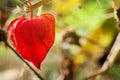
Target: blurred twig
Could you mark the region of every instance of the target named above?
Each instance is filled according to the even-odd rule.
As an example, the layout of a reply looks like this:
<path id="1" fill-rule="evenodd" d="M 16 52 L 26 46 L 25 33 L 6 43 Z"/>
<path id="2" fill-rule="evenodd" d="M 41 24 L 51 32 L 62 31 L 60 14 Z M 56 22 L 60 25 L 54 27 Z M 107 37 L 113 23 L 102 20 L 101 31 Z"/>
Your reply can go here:
<path id="1" fill-rule="evenodd" d="M 74 64 L 72 60 L 69 55 L 66 54 L 70 54 L 70 52 L 65 50 L 63 50 L 65 49 L 61 47 L 62 58 L 61 67 L 61 73 L 62 77 L 61 75 L 61 80 L 73 80 L 73 76 L 74 72 L 73 70 Z M 86 39 L 87 41 L 99 47 L 104 50 L 106 50 L 106 47 L 103 46 L 97 42 L 93 40 L 92 39 L 85 36 L 79 35 L 76 34 L 74 30 L 70 30 L 66 31 L 66 32 L 63 36 L 63 38 L 61 44 L 61 45 L 65 43 L 74 44 L 81 47 L 81 44 L 79 43 L 79 39 L 82 38 Z"/>
<path id="2" fill-rule="evenodd" d="M 10 12 L 2 7 L 0 7 L 0 28 L 3 28 L 8 18 L 8 12 Z"/>
<path id="3" fill-rule="evenodd" d="M 4 42 L 16 55 L 29 67 L 35 74 L 40 80 L 44 80 L 35 69 L 34 70 L 32 66 L 31 68 L 31 65 L 20 56 L 19 53 L 16 52 L 8 43 L 9 42 Z"/>
<path id="4" fill-rule="evenodd" d="M 120 55 L 120 32 L 119 32 L 115 41 L 113 45 L 107 58 L 103 65 L 96 73 L 91 76 L 84 79 L 85 80 L 89 80 L 91 79 L 94 80 L 92 79 L 97 80 L 95 78 L 98 76 L 100 76 L 104 73 L 112 66 L 116 59 L 118 55 L 119 53 Z M 118 25 L 120 28 L 120 6 L 119 8 L 120 4 L 116 1 L 120 1 L 118 0 L 114 0 L 114 7 L 116 14 L 115 13 L 116 20 L 117 20 L 119 25 Z M 116 7 L 117 5 L 117 9 Z"/>
<path id="5" fill-rule="evenodd" d="M 84 79 L 85 80 L 89 80 L 94 78 L 98 76 L 103 74 L 104 73 L 112 66 L 115 61 L 117 56 L 120 52 L 120 32 L 119 32 L 117 37 L 114 43 L 112 49 L 111 47 L 110 53 L 107 58 L 107 60 L 106 60 L 101 68 L 101 69 L 98 70 L 97 73 L 96 73 L 91 76 Z"/>
<path id="6" fill-rule="evenodd" d="M 44 80 L 34 68 L 23 58 L 22 57 L 17 51 L 16 53 L 16 50 L 11 47 L 11 46 L 7 41 L 7 36 L 4 30 L 0 29 L 0 42 L 4 42 L 6 46 L 10 48 L 22 61 L 31 69 L 40 80 Z"/>
<path id="7" fill-rule="evenodd" d="M 61 62 L 61 75 L 55 80 L 73 80 L 73 62 L 70 58 L 66 57 L 65 56 L 64 54 L 63 57 L 63 58 Z"/>

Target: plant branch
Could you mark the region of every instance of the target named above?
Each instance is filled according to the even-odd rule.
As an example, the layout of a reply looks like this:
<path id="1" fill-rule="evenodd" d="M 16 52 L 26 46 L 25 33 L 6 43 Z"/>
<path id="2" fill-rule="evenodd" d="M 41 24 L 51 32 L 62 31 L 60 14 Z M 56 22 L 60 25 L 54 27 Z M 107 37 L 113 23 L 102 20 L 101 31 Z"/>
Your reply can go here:
<path id="1" fill-rule="evenodd" d="M 22 58 L 19 54 L 20 53 L 18 53 L 9 45 L 7 41 L 4 41 L 4 42 L 16 55 L 29 67 L 35 74 L 40 80 L 44 80 L 34 68 L 33 70 L 33 66 L 32 68 L 31 65 L 26 61 L 24 61 L 26 60 Z"/>
<path id="2" fill-rule="evenodd" d="M 120 51 L 120 32 L 119 32 L 117 37 L 110 51 L 110 53 L 107 58 L 107 60 L 106 60 L 101 68 L 101 69 L 98 70 L 97 73 L 93 74 L 93 75 L 84 79 L 84 80 L 88 80 L 96 77 L 99 75 L 102 75 L 104 73 L 112 66 L 116 59 Z"/>

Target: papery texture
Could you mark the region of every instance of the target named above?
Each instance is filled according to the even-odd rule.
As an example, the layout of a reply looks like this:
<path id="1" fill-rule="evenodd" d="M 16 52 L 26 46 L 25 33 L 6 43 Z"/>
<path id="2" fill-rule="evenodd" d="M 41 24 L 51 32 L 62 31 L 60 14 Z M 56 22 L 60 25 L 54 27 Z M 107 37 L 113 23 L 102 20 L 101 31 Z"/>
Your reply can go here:
<path id="1" fill-rule="evenodd" d="M 20 17 L 12 21 L 8 27 L 8 36 L 11 41 L 11 42 L 21 56 L 25 59 L 31 62 L 39 69 L 41 63 L 44 59 L 45 58 L 47 53 L 51 47 L 54 41 L 55 33 L 55 20 L 52 14 L 43 14 L 43 15 L 30 19 L 22 17 Z"/>

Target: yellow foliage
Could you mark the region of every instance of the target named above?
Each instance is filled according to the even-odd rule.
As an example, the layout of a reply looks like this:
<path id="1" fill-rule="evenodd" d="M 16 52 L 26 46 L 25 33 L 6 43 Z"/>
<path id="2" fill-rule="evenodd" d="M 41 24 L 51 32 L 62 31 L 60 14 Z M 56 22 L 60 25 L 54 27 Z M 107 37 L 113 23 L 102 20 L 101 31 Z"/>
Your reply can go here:
<path id="1" fill-rule="evenodd" d="M 91 33 L 90 32 L 89 39 L 93 40 L 91 41 L 93 42 L 89 41 L 87 41 L 87 39 L 85 44 L 83 44 L 82 48 L 84 52 L 85 53 L 89 55 L 87 56 L 91 55 L 94 60 L 96 60 L 100 58 L 102 55 L 103 57 L 103 53 L 104 53 L 106 48 L 110 45 L 114 38 L 117 32 L 116 23 L 114 18 L 111 18 L 107 19 L 103 22 L 101 26 Z"/>
<path id="2" fill-rule="evenodd" d="M 81 3 L 85 0 L 55 0 L 54 2 L 53 0 L 53 5 L 57 12 L 60 13 L 64 13 L 75 7 L 77 7 L 77 6 L 81 4 L 79 3 Z"/>
<path id="3" fill-rule="evenodd" d="M 86 60 L 87 57 L 83 54 L 76 54 L 78 55 L 74 55 L 73 59 L 75 64 L 83 64 Z"/>
<path id="4" fill-rule="evenodd" d="M 113 0 L 114 2 L 114 6 L 116 9 L 120 7 L 120 0 Z"/>

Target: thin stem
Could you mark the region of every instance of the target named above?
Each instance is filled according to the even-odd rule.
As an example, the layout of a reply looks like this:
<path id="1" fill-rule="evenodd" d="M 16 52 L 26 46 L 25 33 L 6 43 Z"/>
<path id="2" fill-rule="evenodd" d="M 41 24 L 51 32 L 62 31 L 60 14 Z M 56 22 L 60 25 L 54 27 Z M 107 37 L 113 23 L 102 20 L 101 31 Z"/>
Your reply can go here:
<path id="1" fill-rule="evenodd" d="M 97 72 L 98 73 L 96 73 L 91 76 L 84 79 L 85 80 L 89 80 L 89 79 L 97 77 L 99 75 L 101 75 L 107 71 L 114 63 L 116 59 L 119 54 L 120 50 L 120 32 L 119 32 L 115 41 L 113 45 L 107 58 L 103 65 Z"/>
<path id="2" fill-rule="evenodd" d="M 40 80 L 44 80 L 34 68 L 33 70 L 33 66 L 32 68 L 31 65 L 20 56 L 22 55 L 18 55 L 20 54 L 16 52 L 8 43 L 9 42 L 4 42 L 16 55 L 29 67 L 35 74 Z"/>
<path id="3" fill-rule="evenodd" d="M 33 12 L 32 5 L 30 1 L 31 0 L 25 0 L 29 6 L 30 8 L 30 14 L 31 20 L 33 17 Z"/>

